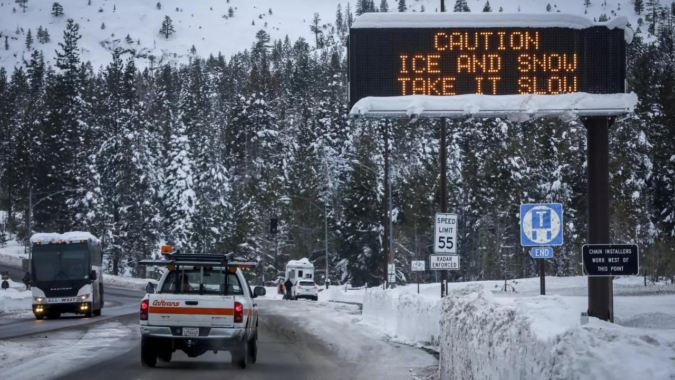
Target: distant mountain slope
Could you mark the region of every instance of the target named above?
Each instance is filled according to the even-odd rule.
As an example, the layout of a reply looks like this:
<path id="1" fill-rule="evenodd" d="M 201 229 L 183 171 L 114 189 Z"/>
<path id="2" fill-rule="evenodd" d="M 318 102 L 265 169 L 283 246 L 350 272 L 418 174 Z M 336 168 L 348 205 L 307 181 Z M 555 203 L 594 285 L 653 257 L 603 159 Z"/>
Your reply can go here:
<path id="1" fill-rule="evenodd" d="M 264 29 L 276 40 L 288 35 L 293 42 L 300 36 L 312 41 L 310 25 L 315 12 L 320 14 L 322 25 L 334 24 L 338 3 L 346 10 L 347 0 L 160 0 L 162 9 L 158 9 L 156 0 L 91 0 L 91 5 L 85 0 L 60 0 L 64 14 L 57 17 L 52 14 L 53 0 L 29 0 L 25 12 L 12 0 L 0 0 L 0 66 L 9 70 L 31 57 L 26 45 L 26 35 L 30 29 L 35 42 L 31 48 L 43 50 L 48 61 L 53 61 L 67 18 L 72 18 L 80 25 L 82 56 L 83 60 L 91 60 L 95 68 L 108 64 L 111 55 L 110 51 L 116 46 L 135 49 L 142 57 L 152 55 L 164 61 L 188 61 L 193 44 L 200 57 L 221 52 L 227 57 L 250 47 L 258 30 Z M 489 2 L 494 13 L 501 7 L 508 12 L 544 13 L 549 3 L 552 10 L 584 15 L 584 0 L 494 0 Z M 600 0 L 592 0 L 586 16 L 593 18 L 605 13 L 609 17 L 615 17 L 613 13 L 628 16 L 635 29 L 638 17 L 630 0 L 614 1 L 604 7 Z M 407 0 L 408 11 L 421 11 L 423 5 L 428 13 L 439 9 L 440 0 Z M 172 19 L 175 31 L 168 39 L 158 33 L 166 15 Z M 48 30 L 52 41 L 43 44 L 37 41 L 36 33 L 40 25 Z M 467 0 L 472 12 L 481 12 L 486 0 Z M 390 12 L 397 12 L 398 0 L 388 0 Z M 142 67 L 148 64 L 147 58 L 138 58 L 137 63 Z M 455 0 L 446 0 L 449 11 L 453 9 Z M 231 6 L 235 17 L 226 17 Z M 351 8 L 354 13 L 356 1 L 351 0 Z M 10 48 L 5 50 L 5 36 Z M 133 43 L 125 41 L 128 34 Z M 374 0 L 377 7 L 382 0 Z M 641 29 L 646 33 L 646 26 Z"/>

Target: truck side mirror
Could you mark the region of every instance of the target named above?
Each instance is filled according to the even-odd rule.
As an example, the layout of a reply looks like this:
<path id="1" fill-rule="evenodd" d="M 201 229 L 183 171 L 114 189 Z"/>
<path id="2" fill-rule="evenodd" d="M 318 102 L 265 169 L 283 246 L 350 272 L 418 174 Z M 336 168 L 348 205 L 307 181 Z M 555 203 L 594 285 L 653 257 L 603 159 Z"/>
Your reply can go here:
<path id="1" fill-rule="evenodd" d="M 90 280 L 93 281 L 97 280 L 97 274 L 95 270 L 92 270 L 90 274 Z"/>
<path id="2" fill-rule="evenodd" d="M 256 286 L 254 290 L 254 296 L 256 297 L 261 296 L 265 296 L 266 294 L 266 290 L 265 288 L 260 286 Z"/>
<path id="3" fill-rule="evenodd" d="M 155 285 L 151 282 L 148 282 L 147 286 L 146 287 L 146 293 L 151 294 L 155 293 L 156 287 L 155 289 Z"/>

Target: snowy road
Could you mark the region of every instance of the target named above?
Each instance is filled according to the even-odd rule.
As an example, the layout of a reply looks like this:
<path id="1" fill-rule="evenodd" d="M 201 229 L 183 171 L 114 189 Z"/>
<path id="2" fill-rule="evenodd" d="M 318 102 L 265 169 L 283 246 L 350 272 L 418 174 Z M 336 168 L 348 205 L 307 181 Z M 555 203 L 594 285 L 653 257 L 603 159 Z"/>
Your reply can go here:
<path id="1" fill-rule="evenodd" d="M 140 301 L 144 294 L 136 291 L 107 287 L 105 295 L 105 306 L 100 317 L 86 318 L 72 314 L 65 314 L 61 318 L 54 320 L 47 319 L 40 321 L 35 320 L 32 312 L 8 316 L 0 319 L 0 339 L 5 339 L 45 332 L 100 322 L 106 320 L 135 313 L 138 311 Z"/>
<path id="2" fill-rule="evenodd" d="M 317 302 L 268 300 L 260 299 L 260 309 L 259 362 L 242 371 L 231 366 L 229 353 L 209 353 L 197 358 L 188 358 L 180 352 L 175 353 L 171 363 L 159 363 L 156 369 L 143 368 L 140 363 L 140 341 L 137 318 L 126 317 L 104 323 L 87 331 L 92 338 L 116 332 L 84 360 L 74 360 L 70 371 L 50 372 L 58 376 L 47 376 L 32 372 L 30 377 L 24 376 L 15 368 L 8 371 L 11 379 L 59 378 L 72 380 L 90 379 L 93 373 L 105 379 L 195 379 L 258 379 L 329 380 L 333 379 L 376 380 L 380 379 L 397 380 L 423 378 L 436 362 L 435 358 L 423 350 L 388 342 L 383 335 L 360 323 L 360 312 L 357 306 Z M 64 347 L 61 356 L 76 358 L 78 353 L 68 354 L 69 347 Z M 30 368 L 30 363 L 25 363 L 20 366 Z M 90 343 L 79 345 L 96 347 Z"/>
<path id="3" fill-rule="evenodd" d="M 138 310 L 140 300 L 145 293 L 137 291 L 108 287 L 107 286 L 105 296 L 105 306 L 100 317 L 88 318 L 66 314 L 62 318 L 55 320 L 48 320 L 36 321 L 31 312 L 0 317 L 0 339 L 7 339 L 22 336 L 85 325 L 104 321 L 109 319 L 131 314 L 136 313 Z M 20 269 L 13 267 L 0 265 L 0 271 L 8 271 L 11 279 L 18 282 L 22 276 Z"/>

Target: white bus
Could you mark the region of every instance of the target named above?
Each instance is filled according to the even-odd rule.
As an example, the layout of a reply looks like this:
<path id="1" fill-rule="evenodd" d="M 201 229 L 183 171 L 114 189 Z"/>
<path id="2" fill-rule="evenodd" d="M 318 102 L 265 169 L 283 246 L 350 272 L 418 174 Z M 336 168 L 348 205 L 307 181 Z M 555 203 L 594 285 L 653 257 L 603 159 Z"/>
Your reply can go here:
<path id="1" fill-rule="evenodd" d="M 84 232 L 70 232 L 65 234 L 43 233 L 36 234 L 31 237 L 32 255 L 30 265 L 30 270 L 27 275 L 31 285 L 33 300 L 33 312 L 36 319 L 41 320 L 46 316 L 51 319 L 59 318 L 62 313 L 82 314 L 87 317 L 100 315 L 104 302 L 104 296 L 102 272 L 102 255 L 100 241 L 90 233 Z"/>

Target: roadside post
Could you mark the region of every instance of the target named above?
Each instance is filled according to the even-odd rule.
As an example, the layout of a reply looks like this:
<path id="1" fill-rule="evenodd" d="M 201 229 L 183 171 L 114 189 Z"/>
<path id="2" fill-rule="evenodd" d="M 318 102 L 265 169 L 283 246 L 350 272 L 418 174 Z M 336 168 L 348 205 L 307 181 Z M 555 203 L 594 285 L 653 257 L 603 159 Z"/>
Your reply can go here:
<path id="1" fill-rule="evenodd" d="M 561 204 L 555 203 L 549 204 L 521 204 L 520 209 L 521 243 L 522 247 L 533 247 L 531 251 L 531 257 L 538 260 L 540 280 L 540 294 L 545 296 L 545 259 L 553 257 L 553 249 L 550 247 L 540 247 L 545 245 L 560 246 L 563 244 L 563 232 L 564 228 L 563 219 L 563 209 Z"/>
<path id="2" fill-rule="evenodd" d="M 424 272 L 426 269 L 426 262 L 424 261 L 412 261 L 411 268 L 412 271 L 416 273 L 417 290 L 418 294 L 420 293 L 419 280 L 419 272 Z"/>

